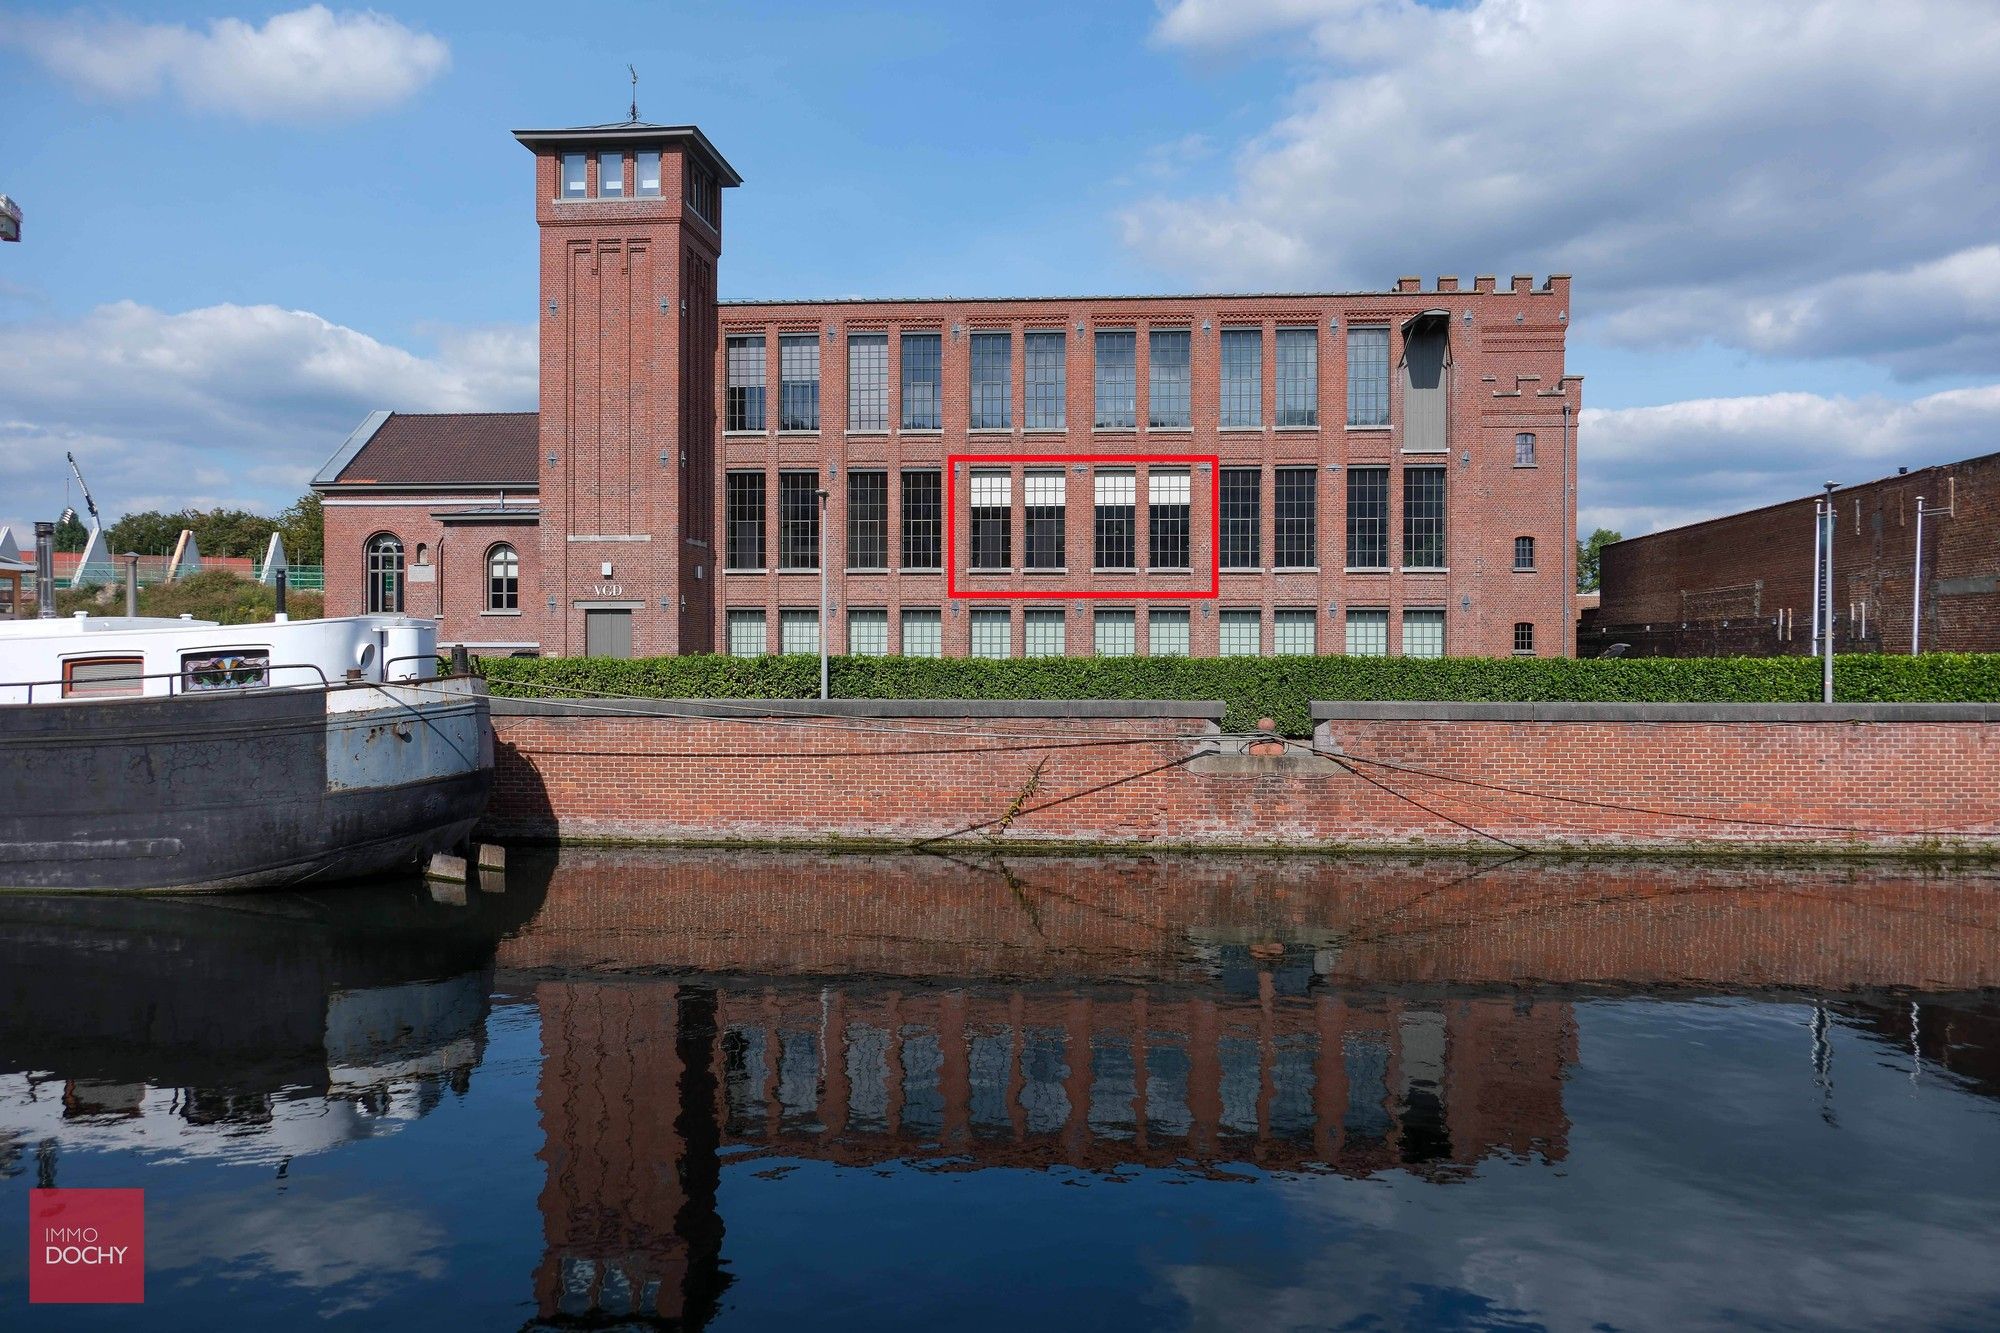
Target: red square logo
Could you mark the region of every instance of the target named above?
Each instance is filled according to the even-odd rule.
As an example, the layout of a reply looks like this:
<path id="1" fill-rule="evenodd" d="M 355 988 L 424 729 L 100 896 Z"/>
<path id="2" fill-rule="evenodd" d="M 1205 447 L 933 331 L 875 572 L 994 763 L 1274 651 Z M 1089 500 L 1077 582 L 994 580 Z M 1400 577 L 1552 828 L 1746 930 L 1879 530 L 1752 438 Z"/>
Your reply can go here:
<path id="1" fill-rule="evenodd" d="M 144 1299 L 144 1246 L 143 1189 L 77 1189 L 31 1189 L 29 1203 L 30 1303 L 141 1303 Z"/>

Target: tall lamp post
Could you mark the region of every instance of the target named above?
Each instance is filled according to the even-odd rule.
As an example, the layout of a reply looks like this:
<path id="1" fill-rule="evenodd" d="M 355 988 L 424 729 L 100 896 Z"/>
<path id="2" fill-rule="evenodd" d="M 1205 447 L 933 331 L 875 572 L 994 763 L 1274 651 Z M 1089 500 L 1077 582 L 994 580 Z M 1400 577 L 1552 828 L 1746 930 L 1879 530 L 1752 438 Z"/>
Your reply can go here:
<path id="1" fill-rule="evenodd" d="M 826 701 L 829 697 L 828 640 L 829 630 L 829 577 L 827 559 L 827 506 L 831 491 L 822 485 L 816 492 L 819 511 L 819 539 L 818 560 L 820 568 L 819 651 L 819 698 Z"/>
<path id="2" fill-rule="evenodd" d="M 1911 642 L 1911 653 L 1914 657 L 1920 653 L 1921 601 L 1924 518 L 1928 516 L 1953 516 L 1955 507 L 1955 490 L 1952 505 L 1926 509 L 1924 495 L 1916 496 L 1915 513 Z"/>

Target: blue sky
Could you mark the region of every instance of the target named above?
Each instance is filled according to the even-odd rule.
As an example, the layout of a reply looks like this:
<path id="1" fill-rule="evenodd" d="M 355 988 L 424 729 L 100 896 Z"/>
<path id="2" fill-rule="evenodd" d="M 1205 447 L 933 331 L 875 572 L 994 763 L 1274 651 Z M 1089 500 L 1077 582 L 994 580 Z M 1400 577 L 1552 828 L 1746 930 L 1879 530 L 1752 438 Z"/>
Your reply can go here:
<path id="1" fill-rule="evenodd" d="M 365 410 L 532 407 L 535 273 L 528 158 L 508 129 L 623 118 L 632 61 L 645 118 L 700 123 L 747 179 L 731 197 L 722 291 L 738 297 L 1387 287 L 1399 273 L 1574 273 L 1571 369 L 1586 375 L 1582 518 L 1634 532 L 1996 447 L 2000 430 L 2000 12 L 1984 0 L 1694 0 L 1658 10 L 1606 0 L 1479 0 L 1440 9 L 1394 0 L 1170 0 L 1169 4 L 574 4 L 381 2 L 375 10 L 198 4 L 0 7 L 0 187 L 27 210 L 25 243 L 0 250 L 0 524 L 46 514 L 63 503 L 63 450 L 76 448 L 106 508 L 286 502 Z"/>

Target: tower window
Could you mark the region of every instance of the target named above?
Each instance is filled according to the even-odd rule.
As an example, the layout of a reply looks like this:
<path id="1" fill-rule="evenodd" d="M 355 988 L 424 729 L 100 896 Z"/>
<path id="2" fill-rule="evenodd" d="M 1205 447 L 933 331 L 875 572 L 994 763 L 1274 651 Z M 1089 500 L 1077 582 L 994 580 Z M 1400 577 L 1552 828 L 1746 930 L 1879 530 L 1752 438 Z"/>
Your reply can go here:
<path id="1" fill-rule="evenodd" d="M 1536 467 L 1536 435 L 1530 432 L 1520 432 L 1515 437 L 1515 467 Z"/>
<path id="2" fill-rule="evenodd" d="M 598 193 L 600 197 L 615 198 L 624 196 L 625 190 L 623 153 L 616 151 L 606 151 L 598 154 Z"/>
<path id="3" fill-rule="evenodd" d="M 1514 543 L 1514 570 L 1524 572 L 1529 572 L 1535 570 L 1535 539 L 1531 536 L 1518 536 Z"/>
<path id="4" fill-rule="evenodd" d="M 641 197 L 659 197 L 662 191 L 661 164 L 661 153 L 655 149 L 635 152 L 635 194 Z"/>
<path id="5" fill-rule="evenodd" d="M 559 188 L 560 197 L 566 199 L 579 199 L 587 197 L 587 155 L 580 152 L 562 153 L 560 165 L 561 169 Z"/>
<path id="6" fill-rule="evenodd" d="M 719 195 L 715 177 L 705 168 L 697 164 L 688 163 L 685 174 L 685 201 L 689 209 L 713 227 L 719 226 L 717 211 Z"/>

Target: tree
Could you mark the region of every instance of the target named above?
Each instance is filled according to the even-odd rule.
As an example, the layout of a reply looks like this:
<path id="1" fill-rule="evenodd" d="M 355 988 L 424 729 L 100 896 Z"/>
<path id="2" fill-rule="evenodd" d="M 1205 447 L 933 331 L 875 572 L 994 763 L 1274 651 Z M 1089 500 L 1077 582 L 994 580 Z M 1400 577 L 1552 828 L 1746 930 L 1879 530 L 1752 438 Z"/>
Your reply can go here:
<path id="1" fill-rule="evenodd" d="M 74 513 L 63 516 L 58 522 L 55 531 L 55 550 L 63 552 L 82 552 L 88 539 L 88 530 Z"/>
<path id="2" fill-rule="evenodd" d="M 142 511 L 122 518 L 107 530 L 107 540 L 115 555 L 133 551 L 150 556 L 170 555 L 185 524 L 184 515 L 162 513 L 158 511 Z"/>
<path id="3" fill-rule="evenodd" d="M 1600 586 L 1600 559 L 1603 548 L 1608 545 L 1623 540 L 1622 534 L 1599 526 L 1586 540 L 1577 542 L 1577 591 L 1590 592 L 1598 591 Z"/>
<path id="4" fill-rule="evenodd" d="M 282 535 L 288 562 L 295 565 L 310 566 L 323 564 L 324 544 L 322 498 L 317 492 L 308 492 L 281 513 L 278 519 L 278 530 Z"/>

